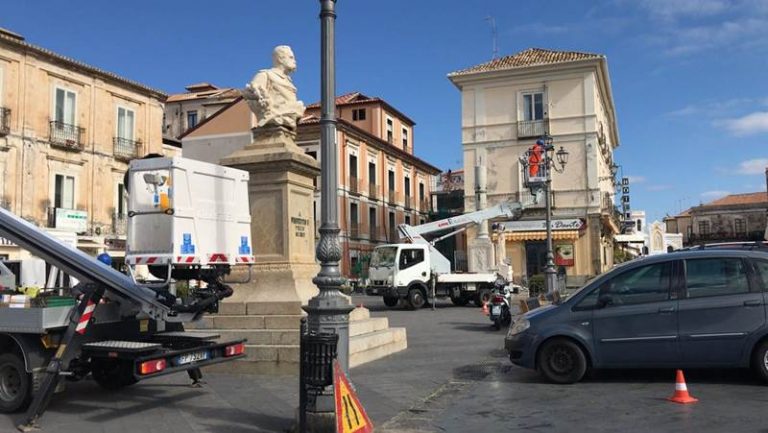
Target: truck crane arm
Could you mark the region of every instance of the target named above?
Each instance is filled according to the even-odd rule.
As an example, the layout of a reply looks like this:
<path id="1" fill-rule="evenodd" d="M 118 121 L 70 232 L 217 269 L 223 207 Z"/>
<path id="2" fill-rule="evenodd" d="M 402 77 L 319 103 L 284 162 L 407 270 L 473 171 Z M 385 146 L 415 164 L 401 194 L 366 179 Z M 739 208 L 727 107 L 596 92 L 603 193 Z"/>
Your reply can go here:
<path id="1" fill-rule="evenodd" d="M 502 218 L 515 219 L 519 218 L 523 208 L 523 204 L 516 202 L 505 202 L 489 208 L 416 226 L 405 224 L 398 225 L 398 229 L 402 238 L 406 239 L 410 242 L 423 243 L 430 243 L 423 236 L 448 230 L 454 230 L 446 236 L 438 238 L 442 239 L 453 234 L 458 233 L 473 225 L 479 224 L 486 220 L 497 218 Z"/>

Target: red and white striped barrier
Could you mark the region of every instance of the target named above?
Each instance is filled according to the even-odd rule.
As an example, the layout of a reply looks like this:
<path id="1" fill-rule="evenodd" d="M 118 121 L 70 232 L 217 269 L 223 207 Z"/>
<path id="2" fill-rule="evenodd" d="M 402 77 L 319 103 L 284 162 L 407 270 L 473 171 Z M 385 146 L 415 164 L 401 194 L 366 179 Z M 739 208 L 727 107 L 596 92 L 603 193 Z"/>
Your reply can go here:
<path id="1" fill-rule="evenodd" d="M 84 334 L 87 327 L 95 309 L 96 304 L 89 300 L 84 311 L 80 318 L 76 327 L 76 332 L 82 335 Z"/>

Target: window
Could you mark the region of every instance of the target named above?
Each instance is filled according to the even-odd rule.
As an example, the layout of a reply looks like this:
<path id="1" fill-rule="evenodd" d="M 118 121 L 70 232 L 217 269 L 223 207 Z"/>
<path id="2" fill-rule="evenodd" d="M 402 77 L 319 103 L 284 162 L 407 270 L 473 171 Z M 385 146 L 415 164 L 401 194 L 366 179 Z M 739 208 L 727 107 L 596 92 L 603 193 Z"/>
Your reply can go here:
<path id="1" fill-rule="evenodd" d="M 710 258 L 706 259 L 700 259 L 686 260 L 686 286 L 688 298 L 693 298 L 744 293 L 749 292 L 745 263 L 740 258 Z"/>
<path id="2" fill-rule="evenodd" d="M 699 233 L 701 235 L 707 235 L 711 232 L 710 231 L 709 221 L 701 221 L 698 223 Z"/>
<path id="3" fill-rule="evenodd" d="M 409 215 L 405 215 L 405 224 L 410 225 L 411 223 L 411 217 Z"/>
<path id="4" fill-rule="evenodd" d="M 389 228 L 390 236 L 390 241 L 394 241 L 398 238 L 396 234 L 397 230 L 395 220 L 395 213 L 391 211 L 390 210 L 388 217 Z"/>
<path id="5" fill-rule="evenodd" d="M 624 272 L 602 284 L 599 289 L 599 297 L 608 305 L 619 305 L 634 304 L 663 301 L 669 299 L 671 267 L 671 262 L 645 266 Z"/>
<path id="6" fill-rule="evenodd" d="M 393 121 L 391 118 L 387 118 L 386 121 L 386 140 L 390 143 L 394 142 L 393 141 Z"/>
<path id="7" fill-rule="evenodd" d="M 375 231 L 376 223 L 376 208 L 370 205 L 369 210 L 369 224 L 371 228 L 371 231 L 373 232 Z"/>
<path id="8" fill-rule="evenodd" d="M 747 229 L 746 228 L 746 223 L 745 219 L 740 218 L 736 218 L 734 221 L 734 230 L 736 234 L 746 234 Z"/>
<path id="9" fill-rule="evenodd" d="M 411 195 L 411 190 L 410 179 L 409 177 L 405 177 L 404 180 L 404 192 L 406 197 L 410 197 Z"/>
<path id="10" fill-rule="evenodd" d="M 539 92 L 535 93 L 523 94 L 523 120 L 526 121 L 543 120 L 544 114 L 543 93 Z"/>
<path id="11" fill-rule="evenodd" d="M 117 187 L 117 191 L 115 211 L 116 214 L 121 217 L 125 216 L 127 213 L 127 207 L 126 202 L 125 189 L 124 184 L 118 182 Z"/>
<path id="12" fill-rule="evenodd" d="M 390 192 L 395 190 L 395 173 L 393 170 L 389 170 L 388 175 L 388 184 Z"/>
<path id="13" fill-rule="evenodd" d="M 133 141 L 134 137 L 134 122 L 135 116 L 134 111 L 123 107 L 118 107 L 117 116 L 117 138 Z"/>
<path id="14" fill-rule="evenodd" d="M 768 261 L 764 260 L 755 260 L 754 262 L 755 268 L 762 283 L 761 287 L 761 291 L 766 291 L 768 288 Z"/>
<path id="15" fill-rule="evenodd" d="M 407 128 L 403 128 L 402 131 L 402 141 L 403 149 L 407 151 L 408 149 L 409 140 L 408 139 L 408 130 Z"/>
<path id="16" fill-rule="evenodd" d="M 366 109 L 362 108 L 360 109 L 354 109 L 352 112 L 353 121 L 359 121 L 366 120 Z"/>
<path id="17" fill-rule="evenodd" d="M 317 152 L 315 151 L 308 151 L 305 153 L 314 159 L 317 160 Z"/>
<path id="18" fill-rule="evenodd" d="M 419 185 L 419 199 L 422 203 L 424 201 L 425 197 L 425 191 L 424 184 L 420 182 Z"/>
<path id="19" fill-rule="evenodd" d="M 356 203 L 351 203 L 350 206 L 350 223 L 353 228 L 357 228 L 359 221 L 358 208 L 358 204 Z"/>
<path id="20" fill-rule="evenodd" d="M 62 124 L 75 125 L 76 97 L 76 93 L 72 91 L 61 88 L 56 88 L 55 93 L 54 119 L 60 127 Z"/>
<path id="21" fill-rule="evenodd" d="M 193 128 L 197 125 L 198 121 L 198 115 L 197 111 L 188 111 L 187 114 L 187 129 L 189 129 Z"/>
<path id="22" fill-rule="evenodd" d="M 75 178 L 72 176 L 57 174 L 55 175 L 54 196 L 54 208 L 74 209 L 75 205 L 74 200 L 75 182 Z"/>
<path id="23" fill-rule="evenodd" d="M 635 222 L 637 222 L 636 229 L 637 232 L 641 232 L 642 230 L 642 221 L 643 220 L 639 219 Z"/>
<path id="24" fill-rule="evenodd" d="M 424 261 L 424 250 L 420 249 L 413 249 L 410 248 L 401 250 L 400 254 L 399 263 L 399 269 L 401 270 L 406 269 Z"/>
<path id="25" fill-rule="evenodd" d="M 368 166 L 368 175 L 369 173 L 368 180 L 370 185 L 375 186 L 376 184 L 376 164 L 369 161 Z"/>
<path id="26" fill-rule="evenodd" d="M 356 179 L 357 177 L 357 170 L 358 166 L 357 161 L 357 156 L 355 155 L 349 155 L 349 169 L 350 177 Z"/>

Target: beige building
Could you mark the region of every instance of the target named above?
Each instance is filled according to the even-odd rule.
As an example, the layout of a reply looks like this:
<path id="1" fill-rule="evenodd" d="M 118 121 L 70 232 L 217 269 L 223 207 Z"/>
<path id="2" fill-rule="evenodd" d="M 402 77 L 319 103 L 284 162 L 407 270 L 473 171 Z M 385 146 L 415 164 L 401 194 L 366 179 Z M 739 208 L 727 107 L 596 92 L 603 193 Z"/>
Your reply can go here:
<path id="1" fill-rule="evenodd" d="M 126 207 L 123 198 L 123 177 L 130 160 L 148 153 L 174 152 L 173 145 L 164 147 L 162 139 L 162 120 L 164 93 L 141 84 L 26 42 L 22 36 L 0 29 L 0 197 L 2 206 L 40 227 L 79 233 L 78 246 L 93 255 L 106 247 L 111 247 L 115 256 L 123 253 Z M 3 239 L 0 243 L 0 257 L 17 258 L 21 253 L 18 247 Z"/>
<path id="2" fill-rule="evenodd" d="M 241 95 L 237 89 L 229 88 L 221 88 L 206 82 L 189 85 L 185 88 L 187 92 L 169 95 L 166 100 L 163 121 L 163 134 L 169 137 L 177 138 L 190 129 L 228 105 Z"/>
<path id="3" fill-rule="evenodd" d="M 708 243 L 757 241 L 764 240 L 768 234 L 767 224 L 768 200 L 768 193 L 764 192 L 749 193 L 728 195 L 719 199 L 693 207 L 675 216 L 665 218 L 666 231 L 670 233 L 678 233 L 682 235 L 684 246 L 689 246 Z"/>
<path id="4" fill-rule="evenodd" d="M 404 223 L 416 225 L 427 221 L 430 204 L 430 190 L 433 176 L 440 172 L 437 168 L 414 156 L 414 122 L 382 99 L 355 92 L 337 97 L 337 134 L 339 170 L 338 190 L 339 222 L 344 252 L 341 265 L 343 274 L 348 277 L 359 277 L 365 274 L 368 256 L 375 245 L 398 240 L 396 225 Z M 251 128 L 257 124 L 244 99 L 238 98 L 225 108 L 181 136 L 184 156 L 210 162 L 218 163 L 222 158 L 243 147 L 251 141 Z M 308 105 L 305 115 L 298 127 L 297 142 L 307 153 L 320 160 L 320 108 L 318 104 Z M 316 179 L 315 205 L 315 226 L 319 228 L 320 178 Z"/>
<path id="5" fill-rule="evenodd" d="M 525 200 L 531 195 L 523 184 L 521 166 L 518 159 L 541 135 L 550 134 L 557 149 L 562 145 L 571 155 L 563 174 L 553 173 L 552 192 L 555 250 L 564 253 L 556 256 L 556 264 L 565 267 L 569 285 L 576 284 L 611 267 L 613 263 L 613 237 L 619 230 L 614 204 L 614 181 L 609 167 L 614 163 L 613 153 L 619 142 L 615 110 L 606 58 L 599 54 L 539 49 L 534 48 L 452 73 L 447 76 L 461 92 L 462 120 L 462 137 L 466 191 L 475 191 L 475 166 L 485 166 L 487 170 L 488 205 L 510 199 Z M 544 200 L 525 211 L 524 221 L 507 224 L 506 255 L 512 260 L 515 276 L 541 274 L 545 264 Z M 474 192 L 465 196 L 466 211 L 475 210 Z"/>

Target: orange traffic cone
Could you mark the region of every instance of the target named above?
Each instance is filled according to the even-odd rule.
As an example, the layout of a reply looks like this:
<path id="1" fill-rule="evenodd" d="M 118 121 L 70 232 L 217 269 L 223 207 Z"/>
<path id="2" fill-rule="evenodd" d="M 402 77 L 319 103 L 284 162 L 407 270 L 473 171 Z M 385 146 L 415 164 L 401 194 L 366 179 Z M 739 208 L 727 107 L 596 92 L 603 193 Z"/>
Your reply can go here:
<path id="1" fill-rule="evenodd" d="M 491 313 L 489 313 L 488 303 L 486 302 L 484 302 L 482 308 L 482 313 L 487 316 Z"/>
<path id="2" fill-rule="evenodd" d="M 678 369 L 676 374 L 675 393 L 667 400 L 677 403 L 684 404 L 688 404 L 697 402 L 698 400 L 690 395 L 688 392 L 687 387 L 682 370 Z"/>

